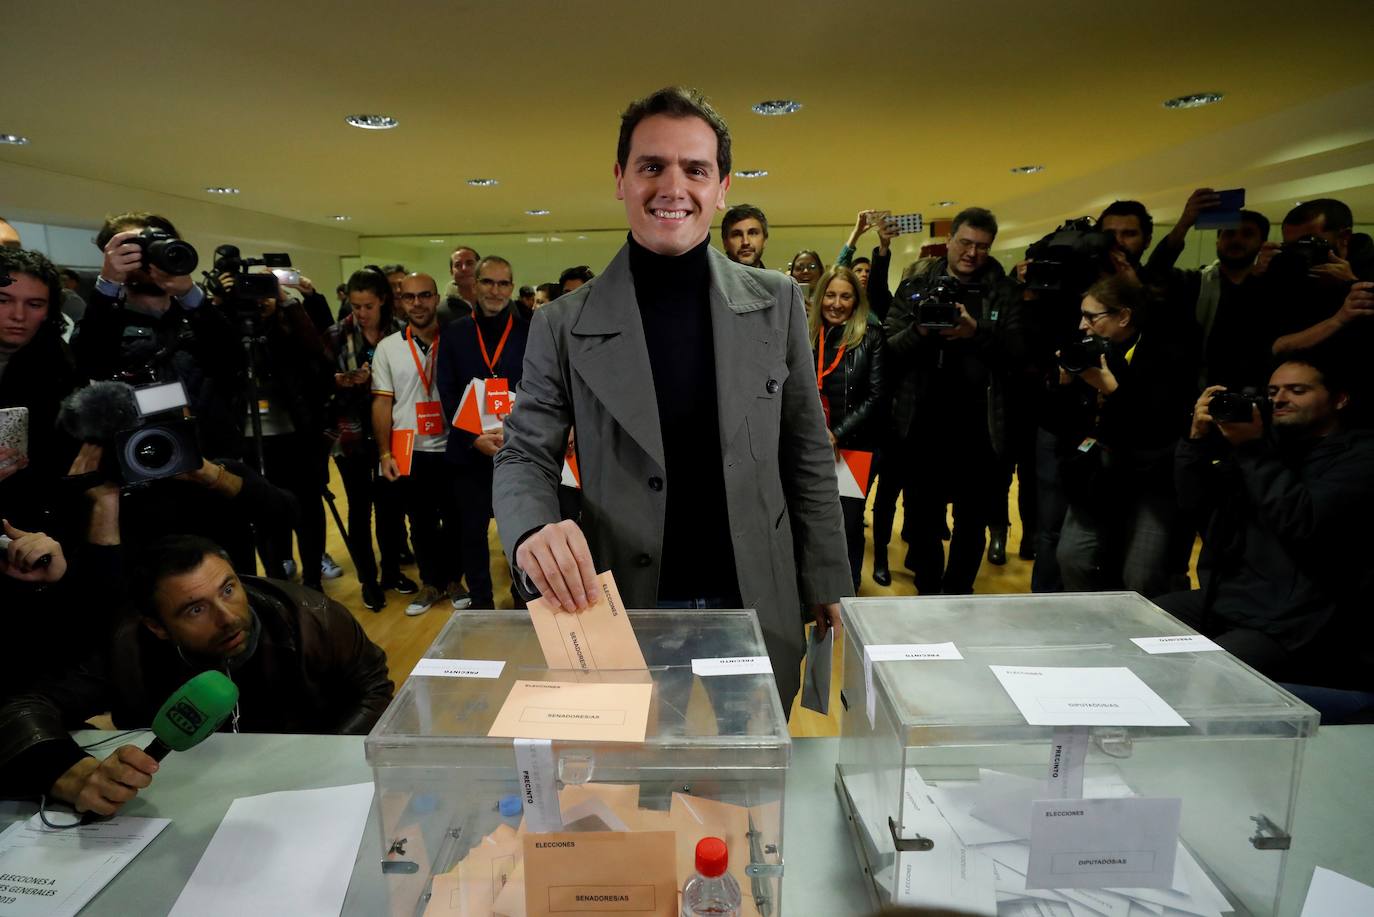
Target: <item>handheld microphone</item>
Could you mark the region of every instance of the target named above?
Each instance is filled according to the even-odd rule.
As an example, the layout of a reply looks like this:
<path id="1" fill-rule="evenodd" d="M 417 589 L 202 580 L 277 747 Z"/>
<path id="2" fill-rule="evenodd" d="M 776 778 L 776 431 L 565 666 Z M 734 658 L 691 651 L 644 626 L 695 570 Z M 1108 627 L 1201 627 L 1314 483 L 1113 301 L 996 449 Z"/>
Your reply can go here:
<path id="1" fill-rule="evenodd" d="M 155 760 L 160 762 L 170 751 L 187 751 L 213 734 L 232 713 L 239 699 L 239 692 L 235 684 L 222 672 L 211 670 L 196 675 L 170 696 L 153 719 L 152 728 L 156 738 L 144 751 Z"/>

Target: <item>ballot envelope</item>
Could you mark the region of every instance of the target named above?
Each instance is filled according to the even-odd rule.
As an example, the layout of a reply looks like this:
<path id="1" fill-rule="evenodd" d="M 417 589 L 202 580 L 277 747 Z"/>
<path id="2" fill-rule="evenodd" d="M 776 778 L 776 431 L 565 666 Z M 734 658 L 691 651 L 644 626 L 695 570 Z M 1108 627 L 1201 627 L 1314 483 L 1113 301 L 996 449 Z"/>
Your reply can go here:
<path id="1" fill-rule="evenodd" d="M 1139 595 L 1120 593 L 845 598 L 842 603 L 845 644 L 842 727 L 835 790 L 847 812 L 858 858 L 870 880 L 874 904 L 942 906 L 972 914 L 1277 914 L 1305 747 L 1319 725 L 1316 711 Z"/>
<path id="2" fill-rule="evenodd" d="M 706 835 L 725 838 L 748 915 L 775 917 L 783 913 L 783 796 L 792 745 L 755 612 L 748 610 L 626 610 L 637 647 L 617 646 L 599 630 L 570 628 L 544 644 L 525 611 L 466 611 L 453 614 L 364 742 L 376 785 L 374 804 L 389 915 L 506 917 L 562 912 L 572 894 L 579 914 L 595 914 L 595 901 L 650 901 L 645 914 L 678 914 L 680 888 L 691 873 L 695 843 Z M 632 850 L 637 858 L 625 877 L 611 863 L 616 850 Z M 623 832 L 644 832 L 643 843 L 624 846 Z M 525 853 L 540 855 L 527 879 Z"/>

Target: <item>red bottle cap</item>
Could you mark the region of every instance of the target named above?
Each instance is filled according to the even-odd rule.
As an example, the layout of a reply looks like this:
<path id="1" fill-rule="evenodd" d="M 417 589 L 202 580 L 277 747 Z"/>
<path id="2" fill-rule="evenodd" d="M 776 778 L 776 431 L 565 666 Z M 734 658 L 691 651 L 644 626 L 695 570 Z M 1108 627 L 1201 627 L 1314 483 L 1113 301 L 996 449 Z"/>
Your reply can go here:
<path id="1" fill-rule="evenodd" d="M 696 846 L 695 855 L 696 868 L 697 872 L 708 878 L 718 877 L 726 872 L 728 865 L 728 847 L 722 839 L 715 837 L 707 837 L 700 840 Z"/>

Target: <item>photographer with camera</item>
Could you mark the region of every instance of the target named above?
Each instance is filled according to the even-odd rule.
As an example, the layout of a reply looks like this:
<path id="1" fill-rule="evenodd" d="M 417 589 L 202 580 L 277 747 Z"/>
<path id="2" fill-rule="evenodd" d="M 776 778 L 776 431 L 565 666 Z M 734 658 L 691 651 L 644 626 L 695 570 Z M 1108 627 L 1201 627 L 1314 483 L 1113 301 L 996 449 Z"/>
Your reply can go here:
<path id="1" fill-rule="evenodd" d="M 1370 312 L 1358 299 L 1352 304 L 1350 294 L 1357 284 L 1374 281 L 1374 243 L 1367 234 L 1353 232 L 1353 215 L 1349 206 L 1335 199 L 1320 199 L 1302 203 L 1288 212 L 1282 224 L 1282 245 L 1266 243 L 1259 254 L 1255 271 L 1263 276 L 1269 289 L 1277 338 L 1273 348 L 1275 353 L 1308 349 L 1333 339 L 1334 344 L 1362 357 L 1367 353 L 1372 329 L 1361 319 Z"/>
<path id="2" fill-rule="evenodd" d="M 909 544 L 906 560 L 920 594 L 969 594 L 981 564 L 996 475 L 997 452 L 1004 447 L 1006 427 L 1004 386 L 1009 372 L 1020 365 L 1026 351 L 1018 292 L 1003 281 L 1003 270 L 989 254 L 998 229 L 993 214 L 975 206 L 956 215 L 946 257 L 922 259 L 898 288 L 886 320 L 888 373 L 894 390 L 893 413 L 907 498 L 904 536 Z M 946 506 L 954 503 L 954 524 L 947 566 L 942 544 Z"/>
<path id="3" fill-rule="evenodd" d="M 1173 450 L 1183 431 L 1181 419 L 1195 392 L 1193 369 L 1184 355 L 1188 344 L 1152 325 L 1146 290 L 1134 277 L 1121 274 L 1096 282 L 1082 299 L 1079 329 L 1086 337 L 1059 350 L 1058 384 L 1047 406 L 1055 432 L 1076 447 L 1061 458 L 1060 476 L 1068 507 L 1057 547 L 1057 559 L 1065 588 L 1071 591 L 1133 590 L 1151 598 L 1168 590 L 1177 509 L 1171 474 Z"/>
<path id="4" fill-rule="evenodd" d="M 1374 581 L 1367 560 L 1367 545 L 1350 534 L 1363 529 L 1374 510 L 1374 432 L 1349 425 L 1353 401 L 1349 384 L 1328 350 L 1286 353 L 1268 381 L 1268 398 L 1243 397 L 1211 385 L 1196 402 L 1190 433 L 1177 447 L 1175 473 L 1180 502 L 1208 518 L 1199 570 L 1202 589 L 1160 596 L 1155 602 L 1272 679 L 1299 684 L 1360 691 L 1374 691 L 1368 600 Z"/>
<path id="5" fill-rule="evenodd" d="M 118 379 L 134 384 L 181 381 L 197 421 L 203 448 L 212 455 L 236 455 L 241 448 L 240 424 L 233 410 L 232 391 L 239 361 L 232 328 L 220 311 L 209 307 L 206 291 L 191 279 L 200 257 L 165 217 L 145 212 L 130 212 L 108 217 L 94 240 L 104 255 L 103 266 L 71 345 L 80 371 L 93 380 Z"/>
<path id="6" fill-rule="evenodd" d="M 41 253 L 0 246 L 0 504 L 11 519 L 26 527 L 47 526 L 44 516 L 55 496 L 53 490 L 76 447 L 57 430 L 56 420 L 62 399 L 84 381 L 77 372 L 69 349 L 61 337 L 61 282 L 56 267 Z"/>

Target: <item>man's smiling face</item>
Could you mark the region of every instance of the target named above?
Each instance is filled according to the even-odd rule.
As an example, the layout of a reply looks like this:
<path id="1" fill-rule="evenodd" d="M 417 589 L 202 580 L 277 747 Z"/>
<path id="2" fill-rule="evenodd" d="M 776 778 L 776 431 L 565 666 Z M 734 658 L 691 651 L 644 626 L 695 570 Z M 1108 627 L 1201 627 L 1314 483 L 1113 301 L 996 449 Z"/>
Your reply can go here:
<path id="1" fill-rule="evenodd" d="M 699 118 L 655 115 L 643 119 L 633 130 L 626 167 L 615 166 L 617 198 L 624 201 L 631 232 L 636 242 L 659 254 L 675 256 L 689 251 L 709 236 L 714 211 L 724 209 L 730 176 L 720 177 L 717 161 L 717 138 L 709 123 Z"/>

